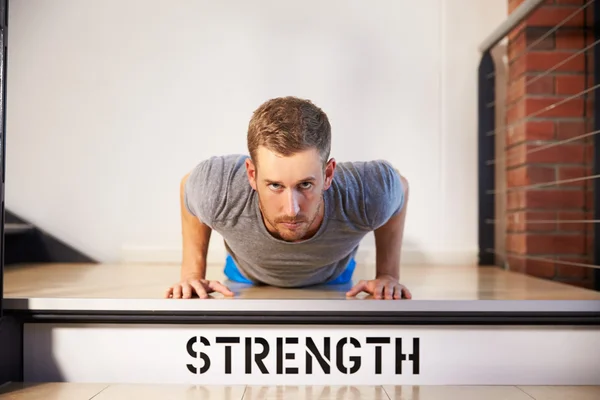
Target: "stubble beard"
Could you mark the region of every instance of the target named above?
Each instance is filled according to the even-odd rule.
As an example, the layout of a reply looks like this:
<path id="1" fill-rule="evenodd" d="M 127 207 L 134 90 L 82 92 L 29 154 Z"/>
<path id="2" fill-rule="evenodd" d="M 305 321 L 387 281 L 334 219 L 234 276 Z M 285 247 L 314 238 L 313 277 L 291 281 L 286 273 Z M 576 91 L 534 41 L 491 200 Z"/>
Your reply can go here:
<path id="1" fill-rule="evenodd" d="M 258 197 L 260 210 L 263 217 L 263 220 L 269 232 L 279 239 L 290 242 L 304 240 L 307 235 L 313 236 L 316 231 L 313 225 L 322 213 L 324 202 L 324 192 L 321 192 L 320 199 L 315 214 L 309 219 L 304 215 L 299 215 L 295 218 L 283 217 L 279 217 L 272 220 L 269 216 L 264 213 L 264 208 L 260 196 Z M 285 222 L 302 222 L 303 226 L 295 230 L 289 230 L 280 224 Z"/>

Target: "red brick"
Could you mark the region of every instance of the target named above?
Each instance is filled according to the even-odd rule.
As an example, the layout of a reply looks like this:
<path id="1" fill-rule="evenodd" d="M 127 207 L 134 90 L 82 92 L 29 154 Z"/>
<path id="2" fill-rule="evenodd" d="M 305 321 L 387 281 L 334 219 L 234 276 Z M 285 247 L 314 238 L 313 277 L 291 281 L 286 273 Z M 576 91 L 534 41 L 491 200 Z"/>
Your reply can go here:
<path id="1" fill-rule="evenodd" d="M 506 260 L 507 261 L 509 270 L 515 272 L 520 273 L 524 273 L 525 271 L 525 262 L 521 258 L 509 255 L 507 255 Z"/>
<path id="2" fill-rule="evenodd" d="M 558 221 L 583 221 L 587 219 L 586 213 L 579 211 L 559 211 L 558 214 Z M 558 222 L 558 230 L 567 232 L 576 231 L 585 231 L 586 223 L 581 222 L 571 223 L 566 223 Z"/>
<path id="3" fill-rule="evenodd" d="M 592 46 L 596 41 L 598 39 L 596 39 L 594 34 L 588 34 L 585 39 L 586 47 L 588 46 Z M 592 15 L 594 14 L 592 13 L 591 13 Z M 592 48 L 588 49 L 591 50 L 591 49 Z M 589 57 L 592 58 L 594 57 Z"/>
<path id="4" fill-rule="evenodd" d="M 593 143 L 591 143 L 585 145 L 585 160 L 587 164 L 593 163 L 594 157 L 594 147 Z"/>
<path id="5" fill-rule="evenodd" d="M 529 16 L 526 21 L 528 26 L 538 26 L 550 28 L 561 23 L 566 19 L 570 17 L 572 13 L 576 10 L 569 7 L 541 6 Z M 561 26 L 582 26 L 584 23 L 584 17 L 583 12 L 579 12 Z"/>
<path id="6" fill-rule="evenodd" d="M 593 268 L 586 268 L 586 273 L 585 275 L 586 279 L 591 279 L 591 280 L 595 279 L 593 277 L 595 269 Z"/>
<path id="7" fill-rule="evenodd" d="M 522 99 L 514 103 L 509 107 L 507 108 L 506 113 L 506 120 L 507 124 L 513 124 L 520 120 L 524 118 L 525 114 L 525 103 Z"/>
<path id="8" fill-rule="evenodd" d="M 526 249 L 528 254 L 546 254 L 550 253 L 555 254 L 583 254 L 586 249 L 586 237 L 582 234 L 567 235 L 555 234 L 536 234 L 530 233 L 525 235 L 526 237 Z"/>
<path id="9" fill-rule="evenodd" d="M 527 60 L 526 61 L 527 56 L 523 56 L 514 61 L 509 64 L 508 69 L 508 76 L 510 81 L 514 81 L 520 77 L 526 72 Z"/>
<path id="10" fill-rule="evenodd" d="M 582 266 L 570 265 L 569 263 L 590 264 L 589 260 L 585 258 L 581 257 L 577 257 L 557 256 L 556 266 L 557 268 L 557 278 L 578 279 L 582 280 L 587 278 L 587 272 L 591 268 Z M 562 265 L 561 261 L 566 262 L 567 264 L 563 264 Z"/>
<path id="11" fill-rule="evenodd" d="M 586 134 L 586 129 L 585 122 L 582 120 L 579 121 L 560 121 L 556 122 L 556 133 L 557 139 L 562 140 L 570 139 L 579 136 Z"/>
<path id="12" fill-rule="evenodd" d="M 586 18 L 584 27 L 595 27 L 594 14 L 590 8 L 590 11 L 586 13 L 585 18 Z M 595 35 L 589 35 L 593 37 Z M 596 5 L 597 3 L 593 4 Z"/>
<path id="13" fill-rule="evenodd" d="M 506 98 L 506 106 L 510 106 L 518 100 L 522 99 L 525 93 L 525 78 L 526 77 L 522 76 L 510 82 L 507 89 Z M 554 91 L 554 86 L 552 86 L 551 90 Z"/>
<path id="14" fill-rule="evenodd" d="M 537 223 L 534 221 L 556 221 L 556 212 L 522 211 L 518 211 L 507 216 L 507 231 L 512 233 L 527 232 L 551 232 L 556 230 L 556 223 Z"/>
<path id="15" fill-rule="evenodd" d="M 552 182 L 556 180 L 556 169 L 548 167 L 528 166 L 523 166 L 507 171 L 508 187 L 517 187 L 549 182 Z"/>
<path id="16" fill-rule="evenodd" d="M 532 120 L 525 123 L 513 125 L 509 127 L 509 133 L 507 136 L 507 145 L 509 146 L 526 141 L 535 141 L 539 140 L 548 141 L 553 140 L 555 136 L 555 125 L 553 121 L 536 121 Z"/>
<path id="17" fill-rule="evenodd" d="M 558 180 L 567 180 L 583 178 L 589 175 L 589 169 L 585 167 L 573 166 L 560 166 L 558 169 Z M 576 182 L 563 183 L 560 187 L 583 187 L 585 182 L 586 181 L 574 181 Z"/>
<path id="18" fill-rule="evenodd" d="M 546 145 L 536 145 L 523 143 L 508 149 L 506 163 L 508 167 L 515 167 L 527 163 L 548 164 L 561 163 L 580 164 L 584 161 L 585 149 L 584 145 L 576 143 L 571 143 L 563 144 L 537 150 Z"/>
<path id="19" fill-rule="evenodd" d="M 537 95 L 542 94 L 555 94 L 555 80 L 554 76 L 548 75 L 537 77 L 539 76 L 533 75 L 528 75 L 526 81 L 528 83 L 524 89 L 528 94 L 533 94 Z"/>
<path id="20" fill-rule="evenodd" d="M 517 59 L 521 57 L 524 53 L 527 47 L 526 38 L 524 34 L 519 34 L 513 39 L 509 41 L 507 49 L 507 53 L 509 65 L 510 65 Z"/>
<path id="21" fill-rule="evenodd" d="M 551 260 L 546 261 L 544 260 L 526 260 L 525 267 L 525 272 L 529 275 L 541 278 L 552 278 L 555 276 L 556 270 L 554 262 Z"/>
<path id="22" fill-rule="evenodd" d="M 526 160 L 530 163 L 581 163 L 584 156 L 584 146 L 582 145 L 568 143 L 570 144 L 562 144 L 527 154 Z M 533 150 L 542 146 L 528 145 L 527 148 Z"/>
<path id="23" fill-rule="evenodd" d="M 587 80 L 587 88 L 591 89 L 591 87 L 595 86 L 595 79 L 593 75 L 594 74 L 589 74 Z M 588 92 L 589 96 L 593 96 L 593 92 Z M 593 70 L 593 66 L 589 69 L 592 70 Z"/>
<path id="24" fill-rule="evenodd" d="M 508 233 L 506 236 L 506 243 L 505 241 L 506 251 L 517 254 L 525 254 L 526 250 L 526 235 L 522 234 Z"/>
<path id="25" fill-rule="evenodd" d="M 576 279 L 585 279 L 586 275 L 586 268 L 578 266 L 564 265 L 557 263 L 557 275 L 559 278 Z"/>
<path id="26" fill-rule="evenodd" d="M 548 30 L 544 28 L 541 29 L 533 27 L 535 28 L 527 28 L 524 32 L 526 46 L 528 51 L 532 51 L 555 50 L 555 38 L 554 34 L 548 34 Z"/>
<path id="27" fill-rule="evenodd" d="M 529 141 L 540 140 L 553 140 L 555 135 L 554 124 L 552 121 L 528 121 L 524 124 L 525 128 L 525 140 Z"/>
<path id="28" fill-rule="evenodd" d="M 574 95 L 582 92 L 586 90 L 585 77 L 584 75 L 566 75 L 562 76 L 557 76 L 555 80 L 555 91 L 557 95 Z"/>
<path id="29" fill-rule="evenodd" d="M 525 22 L 521 22 L 515 26 L 508 34 L 509 43 L 519 37 L 519 36 L 523 31 L 526 26 Z"/>
<path id="30" fill-rule="evenodd" d="M 556 49 L 561 50 L 582 50 L 585 46 L 585 39 L 583 33 L 579 31 L 573 31 L 569 30 L 565 31 L 558 30 L 555 34 L 555 45 Z"/>
<path id="31" fill-rule="evenodd" d="M 525 111 L 527 118 L 534 116 L 538 118 L 562 117 L 560 118 L 582 117 L 584 114 L 584 101 L 580 98 L 565 99 L 553 98 L 527 98 L 525 101 Z"/>
<path id="32" fill-rule="evenodd" d="M 584 194 L 585 198 L 585 204 L 589 207 L 587 208 L 592 207 L 592 205 L 595 203 L 594 194 L 592 191 L 590 191 Z"/>
<path id="33" fill-rule="evenodd" d="M 514 210 L 522 209 L 526 207 L 526 195 L 525 191 L 511 191 L 506 194 L 507 197 L 506 204 L 507 211 Z"/>
<path id="34" fill-rule="evenodd" d="M 547 189 L 543 190 L 539 190 L 519 191 L 524 193 L 524 199 L 520 200 L 524 203 L 522 208 L 533 208 L 543 210 L 568 209 L 578 209 L 584 206 L 585 197 L 583 191 L 577 190 L 558 190 Z"/>
<path id="35" fill-rule="evenodd" d="M 595 129 L 594 122 L 593 118 L 587 118 L 589 119 L 585 120 L 585 131 L 590 133 L 594 131 Z M 593 139 L 589 138 L 590 142 L 594 140 Z"/>
<path id="36" fill-rule="evenodd" d="M 585 68 L 585 58 L 583 54 L 577 54 L 565 51 L 553 51 L 551 52 L 534 52 L 526 54 L 523 58 L 526 59 L 526 65 L 525 67 L 527 72 L 544 72 L 552 69 L 552 72 L 584 72 Z"/>

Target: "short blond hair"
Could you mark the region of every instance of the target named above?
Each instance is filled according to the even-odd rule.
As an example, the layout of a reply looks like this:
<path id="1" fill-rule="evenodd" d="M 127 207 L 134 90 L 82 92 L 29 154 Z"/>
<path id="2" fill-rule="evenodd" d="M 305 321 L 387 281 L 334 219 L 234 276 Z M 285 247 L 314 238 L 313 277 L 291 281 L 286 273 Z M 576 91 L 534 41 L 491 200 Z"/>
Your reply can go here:
<path id="1" fill-rule="evenodd" d="M 256 165 L 257 161 L 256 152 L 259 146 L 263 146 L 279 155 L 286 156 L 292 155 L 300 151 L 316 148 L 324 164 L 329 157 L 331 146 L 331 127 L 326 113 L 310 101 L 291 96 L 275 98 L 267 101 L 261 105 L 254 112 L 249 124 L 247 138 L 247 144 L 251 159 Z"/>

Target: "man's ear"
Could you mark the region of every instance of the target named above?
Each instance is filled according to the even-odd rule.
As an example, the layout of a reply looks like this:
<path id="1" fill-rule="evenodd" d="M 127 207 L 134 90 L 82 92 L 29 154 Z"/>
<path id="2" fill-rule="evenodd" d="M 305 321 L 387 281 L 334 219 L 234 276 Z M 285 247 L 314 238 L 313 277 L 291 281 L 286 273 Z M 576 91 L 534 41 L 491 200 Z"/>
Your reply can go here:
<path id="1" fill-rule="evenodd" d="M 251 186 L 255 191 L 257 190 L 256 177 L 256 167 L 252 160 L 248 157 L 245 162 L 245 164 L 247 172 L 248 179 Z"/>
<path id="2" fill-rule="evenodd" d="M 324 189 L 327 190 L 331 185 L 333 180 L 336 164 L 335 158 L 331 158 L 327 163 L 325 170 L 325 176 Z"/>

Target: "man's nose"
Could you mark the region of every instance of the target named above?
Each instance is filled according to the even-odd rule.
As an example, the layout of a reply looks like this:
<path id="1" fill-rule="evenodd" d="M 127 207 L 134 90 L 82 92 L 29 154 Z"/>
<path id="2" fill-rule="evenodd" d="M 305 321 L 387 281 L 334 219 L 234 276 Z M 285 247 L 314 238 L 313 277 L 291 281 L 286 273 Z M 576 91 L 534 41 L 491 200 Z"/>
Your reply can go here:
<path id="1" fill-rule="evenodd" d="M 292 216 L 294 216 L 298 214 L 300 210 L 299 205 L 298 195 L 295 191 L 291 190 L 288 196 L 286 207 L 286 214 Z"/>

